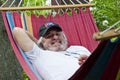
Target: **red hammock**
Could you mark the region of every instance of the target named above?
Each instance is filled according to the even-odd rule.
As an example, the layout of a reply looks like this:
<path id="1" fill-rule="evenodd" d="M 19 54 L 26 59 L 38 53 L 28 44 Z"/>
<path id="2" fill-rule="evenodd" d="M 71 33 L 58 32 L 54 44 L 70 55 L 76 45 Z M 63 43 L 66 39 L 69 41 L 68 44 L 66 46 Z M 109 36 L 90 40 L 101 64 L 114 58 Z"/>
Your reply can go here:
<path id="1" fill-rule="evenodd" d="M 93 33 L 98 31 L 97 27 L 96 26 L 92 16 L 89 9 L 85 9 L 87 10 L 85 12 L 80 9 L 78 14 L 75 13 L 75 11 L 72 11 L 72 15 L 70 16 L 66 13 L 65 13 L 62 15 L 57 14 L 55 17 L 52 17 L 50 14 L 46 19 L 45 17 L 41 15 L 38 17 L 36 17 L 33 13 L 31 16 L 32 27 L 34 36 L 37 38 L 38 38 L 38 30 L 40 29 L 38 29 L 44 22 L 49 21 L 53 21 L 57 23 L 59 23 L 66 35 L 68 39 L 70 45 L 80 45 L 84 46 L 90 50 L 92 52 L 94 51 L 98 44 L 98 42 L 94 41 L 92 35 L 93 37 Z M 21 56 L 21 52 L 18 48 L 18 47 L 14 41 L 13 37 L 12 36 L 11 29 L 10 27 L 12 23 L 10 21 L 9 24 L 6 16 L 6 14 L 4 11 L 2 14 L 6 28 L 7 32 L 8 32 L 9 38 L 13 47 L 15 53 L 22 67 L 30 78 L 31 80 L 35 80 L 39 79 L 40 80 L 36 74 L 35 75 L 34 70 L 32 71 L 31 69 L 24 58 L 22 54 Z M 13 18 L 14 25 L 12 25 L 12 29 L 13 28 L 16 26 L 22 27 L 22 23 L 21 18 L 19 14 L 20 13 L 14 12 L 13 11 L 11 15 Z"/>

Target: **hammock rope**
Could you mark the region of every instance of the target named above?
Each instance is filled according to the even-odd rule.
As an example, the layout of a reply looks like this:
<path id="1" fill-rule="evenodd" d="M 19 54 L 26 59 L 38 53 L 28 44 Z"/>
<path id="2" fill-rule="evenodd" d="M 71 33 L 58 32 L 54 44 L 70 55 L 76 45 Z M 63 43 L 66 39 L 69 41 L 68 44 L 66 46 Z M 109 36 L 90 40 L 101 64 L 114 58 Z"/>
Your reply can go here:
<path id="1" fill-rule="evenodd" d="M 54 5 L 48 6 L 43 5 L 39 6 L 36 6 L 36 5 L 32 7 L 30 7 L 29 2 L 31 1 L 28 0 L 27 2 L 27 6 L 25 7 L 20 7 L 20 6 L 23 1 L 24 0 L 20 0 L 20 2 L 19 2 L 17 7 L 13 6 L 15 7 L 12 7 L 13 4 L 15 4 L 15 0 L 13 0 L 11 4 L 10 3 L 9 7 L 4 7 L 8 1 L 8 0 L 6 2 L 1 5 L 0 10 L 5 11 L 10 10 L 8 11 L 13 10 L 13 11 L 16 10 L 22 10 L 20 11 L 25 10 L 42 10 L 55 9 L 69 8 L 74 8 L 87 7 L 91 7 L 95 5 L 95 4 L 86 3 L 82 3 L 82 2 L 77 0 L 78 4 L 76 4 L 71 0 L 68 1 L 72 2 L 67 4 L 68 3 L 64 1 L 66 0 L 62 0 L 62 5 L 60 5 L 61 3 L 60 4 L 58 0 L 55 0 L 56 3 Z M 85 2 L 85 1 L 84 0 L 84 2 Z M 81 3 L 83 4 L 80 4 Z"/>
<path id="2" fill-rule="evenodd" d="M 116 29 L 111 29 L 113 28 L 117 25 L 120 24 L 120 20 L 118 21 L 111 26 L 104 30 L 105 31 L 93 33 L 95 34 L 93 36 L 96 41 L 99 40 L 110 39 L 111 38 L 120 36 L 120 28 L 119 27 Z"/>

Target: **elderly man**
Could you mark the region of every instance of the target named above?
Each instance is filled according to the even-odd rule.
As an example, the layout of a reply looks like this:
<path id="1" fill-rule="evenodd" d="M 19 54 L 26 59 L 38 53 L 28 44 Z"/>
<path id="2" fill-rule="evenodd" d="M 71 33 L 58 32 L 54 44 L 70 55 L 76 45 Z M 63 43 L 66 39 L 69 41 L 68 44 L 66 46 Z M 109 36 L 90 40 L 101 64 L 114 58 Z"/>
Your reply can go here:
<path id="1" fill-rule="evenodd" d="M 34 67 L 38 70 L 39 74 L 43 77 L 44 80 L 68 80 L 77 70 L 80 66 L 80 65 L 84 63 L 84 62 L 88 57 L 90 54 L 90 53 L 85 47 L 81 46 L 76 46 L 74 45 L 69 47 L 67 46 L 68 44 L 66 37 L 62 30 L 58 24 L 53 22 L 46 22 L 40 27 L 39 34 L 39 40 L 36 39 L 23 29 L 16 27 L 15 29 L 14 27 L 13 34 L 16 41 L 20 46 L 23 50 L 24 52 L 25 50 L 26 55 Z"/>

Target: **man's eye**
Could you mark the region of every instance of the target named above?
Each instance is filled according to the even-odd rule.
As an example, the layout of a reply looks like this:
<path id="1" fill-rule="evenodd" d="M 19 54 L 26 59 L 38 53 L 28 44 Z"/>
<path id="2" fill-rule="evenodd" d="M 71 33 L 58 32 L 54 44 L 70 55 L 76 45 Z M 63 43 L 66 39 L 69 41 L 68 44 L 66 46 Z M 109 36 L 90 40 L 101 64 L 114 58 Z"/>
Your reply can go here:
<path id="1" fill-rule="evenodd" d="M 46 37 L 46 38 L 50 38 L 54 36 L 52 34 L 48 34 Z"/>
<path id="2" fill-rule="evenodd" d="M 54 35 L 59 36 L 60 36 L 60 33 L 55 33 L 57 34 L 49 34 L 45 35 L 46 40 L 48 38 L 52 38 Z"/>
<path id="3" fill-rule="evenodd" d="M 55 35 L 59 36 L 61 34 L 58 33 Z"/>

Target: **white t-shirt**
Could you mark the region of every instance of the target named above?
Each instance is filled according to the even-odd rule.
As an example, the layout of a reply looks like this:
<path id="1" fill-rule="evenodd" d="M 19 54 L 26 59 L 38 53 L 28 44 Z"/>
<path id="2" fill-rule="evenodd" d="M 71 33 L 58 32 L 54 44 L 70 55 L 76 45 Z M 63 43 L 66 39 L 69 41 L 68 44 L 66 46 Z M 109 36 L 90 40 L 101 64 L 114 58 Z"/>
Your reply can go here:
<path id="1" fill-rule="evenodd" d="M 35 43 L 34 46 L 32 50 L 28 52 L 25 52 L 28 58 L 33 65 L 38 71 L 40 75 L 41 75 L 44 80 L 68 80 L 77 70 L 80 66 L 78 63 L 78 57 L 81 55 L 79 54 L 83 54 L 90 55 L 90 53 L 85 47 L 81 46 L 73 46 L 69 47 L 66 51 L 57 52 L 40 49 Z"/>

